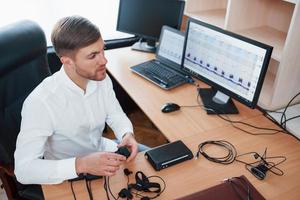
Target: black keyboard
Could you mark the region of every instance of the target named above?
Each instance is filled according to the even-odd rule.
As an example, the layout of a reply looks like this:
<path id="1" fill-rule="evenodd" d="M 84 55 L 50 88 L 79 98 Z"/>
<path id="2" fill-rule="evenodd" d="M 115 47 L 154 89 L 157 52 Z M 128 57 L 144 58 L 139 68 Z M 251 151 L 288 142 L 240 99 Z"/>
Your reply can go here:
<path id="1" fill-rule="evenodd" d="M 136 66 L 131 67 L 132 70 L 137 73 L 141 75 L 151 81 L 155 83 L 163 88 L 168 89 L 172 88 L 186 82 L 186 81 L 185 77 L 177 72 L 170 69 L 167 69 L 167 66 L 165 66 L 161 63 L 153 60 L 148 62 L 143 63 Z"/>

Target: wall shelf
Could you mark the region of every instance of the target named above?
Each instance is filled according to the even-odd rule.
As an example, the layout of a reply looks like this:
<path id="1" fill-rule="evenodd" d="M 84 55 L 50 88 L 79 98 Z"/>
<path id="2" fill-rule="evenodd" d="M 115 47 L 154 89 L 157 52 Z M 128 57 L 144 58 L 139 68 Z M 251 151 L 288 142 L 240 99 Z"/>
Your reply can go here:
<path id="1" fill-rule="evenodd" d="M 196 19 L 198 19 L 202 21 L 207 23 L 212 24 L 219 27 L 224 28 L 225 23 L 225 19 L 226 11 L 225 9 L 216 9 L 214 10 L 200 11 L 190 12 L 185 14 Z"/>

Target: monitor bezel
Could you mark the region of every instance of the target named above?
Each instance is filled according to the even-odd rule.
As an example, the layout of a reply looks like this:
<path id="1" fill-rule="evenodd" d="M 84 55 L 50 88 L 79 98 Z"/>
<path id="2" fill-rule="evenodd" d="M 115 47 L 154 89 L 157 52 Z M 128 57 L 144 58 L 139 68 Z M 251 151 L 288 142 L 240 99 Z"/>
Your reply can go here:
<path id="1" fill-rule="evenodd" d="M 157 37 L 155 37 L 144 34 L 134 32 L 122 29 L 121 30 L 119 26 L 120 24 L 120 16 L 122 0 L 120 0 L 119 3 L 118 16 L 116 30 L 122 32 L 135 35 L 136 36 L 143 37 L 141 38 L 148 39 L 158 41 L 160 36 L 159 34 Z M 178 23 L 176 27 L 177 30 L 178 28 L 178 31 L 181 27 L 183 15 L 184 15 L 185 1 L 181 0 L 176 0 L 177 2 L 181 4 L 180 13 L 181 13 L 178 19 Z"/>
<path id="2" fill-rule="evenodd" d="M 255 108 L 257 104 L 262 87 L 266 74 L 271 57 L 273 47 L 255 40 L 246 37 L 229 31 L 221 28 L 201 21 L 196 19 L 190 18 L 187 21 L 186 31 L 186 35 L 184 45 L 182 60 L 182 69 L 210 86 L 214 89 L 215 89 L 235 99 L 245 105 L 251 108 Z M 190 25 L 190 23 L 195 23 L 200 25 L 218 32 L 220 32 L 229 36 L 243 41 L 251 44 L 257 46 L 266 50 L 265 59 L 264 59 L 261 71 L 256 88 L 252 101 L 249 100 L 235 93 L 224 87 L 205 77 L 185 67 L 185 61 L 184 63 L 185 58 L 187 41 L 189 36 L 188 32 Z"/>

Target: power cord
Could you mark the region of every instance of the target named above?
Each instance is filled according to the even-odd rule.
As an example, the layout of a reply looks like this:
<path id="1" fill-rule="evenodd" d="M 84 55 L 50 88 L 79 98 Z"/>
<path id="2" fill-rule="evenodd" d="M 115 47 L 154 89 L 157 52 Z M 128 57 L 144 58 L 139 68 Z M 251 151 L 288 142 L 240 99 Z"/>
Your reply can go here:
<path id="1" fill-rule="evenodd" d="M 290 132 L 285 128 L 275 119 L 268 113 L 270 111 L 266 112 L 265 111 L 265 110 L 261 108 L 260 109 L 263 113 L 265 117 L 266 117 L 270 120 L 275 124 L 280 127 L 285 131 L 283 132 L 293 137 L 299 141 L 300 139 L 296 136 Z M 284 120 L 284 123 L 286 123 L 286 122 L 297 118 L 300 117 L 300 115 L 298 115 L 293 117 L 292 117 Z M 281 113 L 283 113 L 282 111 Z"/>
<path id="2" fill-rule="evenodd" d="M 265 178 L 267 171 L 269 171 L 276 175 L 280 176 L 284 175 L 284 172 L 276 166 L 286 161 L 286 157 L 284 156 L 267 156 L 267 148 L 266 148 L 262 156 L 256 152 L 250 152 L 238 155 L 235 159 L 238 162 L 245 164 L 245 168 L 257 178 L 261 180 Z M 245 156 L 247 155 L 252 155 L 255 159 L 259 159 L 259 160 L 252 162 L 246 162 L 237 158 Z M 275 163 L 274 160 L 279 160 L 279 162 Z"/>
<path id="3" fill-rule="evenodd" d="M 265 116 L 278 125 L 282 128 L 282 130 L 278 129 L 268 128 L 264 127 L 260 127 L 247 123 L 240 121 L 235 121 L 230 119 L 228 115 L 225 115 L 219 114 L 212 108 L 205 107 L 201 102 L 200 96 L 199 92 L 200 86 L 198 83 L 194 82 L 190 84 L 194 85 L 197 89 L 197 99 L 198 105 L 188 105 L 180 106 L 181 108 L 185 107 L 187 108 L 200 107 L 204 110 L 207 111 L 211 111 L 215 113 L 218 117 L 225 121 L 229 122 L 233 127 L 246 133 L 252 135 L 274 135 L 281 132 L 289 134 L 296 138 L 298 140 L 300 139 L 298 138 L 289 132 L 286 128 L 286 122 L 293 120 L 300 117 L 300 115 L 295 116 L 287 119 L 286 116 L 286 111 L 295 98 L 300 95 L 300 92 L 295 95 L 288 103 L 284 110 L 285 111 L 279 112 L 281 111 L 273 111 L 264 109 L 258 106 L 257 106 L 259 110 L 263 112 L 264 116 Z M 235 125 L 236 124 L 241 124 L 255 129 L 267 131 L 268 132 L 260 132 L 256 133 L 248 131 L 242 128 Z M 281 119 L 279 124 L 272 116 L 267 113 L 269 112 L 280 113 L 282 114 Z"/>
<path id="4" fill-rule="evenodd" d="M 197 88 L 197 101 L 198 105 L 186 105 L 180 106 L 180 108 L 184 107 L 188 108 L 199 107 L 206 111 L 210 111 L 214 112 L 217 116 L 223 120 L 228 122 L 235 128 L 248 134 L 253 135 L 274 135 L 280 132 L 281 132 L 285 133 L 286 131 L 284 128 L 283 130 L 277 129 L 262 127 L 260 127 L 247 123 L 240 121 L 231 120 L 228 115 L 220 114 L 219 114 L 212 108 L 205 107 L 201 102 L 199 91 L 200 87 L 199 88 L 199 84 L 194 83 L 193 86 L 194 84 Z M 268 132 L 251 132 L 246 130 L 242 128 L 237 126 L 236 124 L 240 124 L 243 125 L 260 130 L 263 130 Z"/>
<path id="5" fill-rule="evenodd" d="M 73 197 L 74 200 L 76 200 L 76 197 L 73 186 L 73 181 L 70 181 L 70 185 Z"/>
<path id="6" fill-rule="evenodd" d="M 136 183 L 132 184 L 128 184 L 127 189 L 132 193 L 130 194 L 135 194 L 136 196 L 141 198 L 141 200 L 145 200 L 154 199 L 160 196 L 164 191 L 166 187 L 166 184 L 164 180 L 160 176 L 154 175 L 150 176 L 146 176 L 143 172 L 139 171 L 135 174 Z M 152 182 L 149 180 L 153 178 L 157 178 L 160 179 L 163 184 L 162 190 L 160 184 L 156 182 Z M 144 192 L 149 193 L 156 193 L 155 195 L 151 196 L 142 195 Z M 132 190 L 136 190 L 138 192 L 136 192 Z"/>
<path id="7" fill-rule="evenodd" d="M 283 123 L 286 124 L 286 122 L 300 117 L 300 115 L 295 115 L 297 116 L 294 116 L 284 120 Z"/>
<path id="8" fill-rule="evenodd" d="M 291 120 L 293 120 L 300 117 L 300 115 L 292 116 L 294 117 L 287 118 L 286 113 L 287 110 L 290 105 L 297 96 L 299 96 L 300 92 L 293 97 L 292 98 L 285 107 L 283 111 L 275 111 L 269 110 L 259 107 L 258 108 L 262 113 L 274 123 L 281 127 L 286 133 L 292 136 L 298 140 L 300 140 L 300 139 L 291 133 L 286 129 L 286 123 Z M 276 119 L 269 114 L 270 113 L 276 113 L 281 114 L 280 121 L 279 123 Z"/>
<path id="9" fill-rule="evenodd" d="M 237 152 L 234 146 L 230 142 L 223 140 L 218 140 L 216 141 L 210 140 L 199 144 L 198 146 L 198 150 L 195 157 L 197 159 L 199 158 L 200 154 L 204 156 L 207 159 L 213 162 L 214 162 L 226 165 L 231 163 L 234 162 Z M 205 147 L 209 146 L 211 145 L 215 145 L 221 147 L 227 151 L 227 153 L 225 156 L 219 157 L 214 157 L 205 152 Z"/>
<path id="10" fill-rule="evenodd" d="M 91 186 L 91 181 L 86 179 L 85 178 L 85 183 L 87 191 L 88 191 L 89 197 L 90 200 L 93 200 L 93 196 Z"/>
<path id="11" fill-rule="evenodd" d="M 238 155 L 236 149 L 233 144 L 227 141 L 223 140 L 211 140 L 198 144 L 198 150 L 195 156 L 197 160 L 201 154 L 208 160 L 217 163 L 223 164 L 225 165 L 233 163 L 235 161 L 245 164 L 245 168 L 258 179 L 262 180 L 265 178 L 267 171 L 271 171 L 275 175 L 281 176 L 285 173 L 280 169 L 277 166 L 282 163 L 286 160 L 286 156 L 277 156 L 267 157 L 267 147 L 262 156 L 256 152 L 250 152 Z M 227 154 L 224 156 L 217 157 L 209 155 L 205 150 L 205 146 L 206 147 L 210 145 L 221 147 L 227 151 Z M 239 158 L 247 155 L 252 155 L 256 159 L 260 159 L 253 162 L 246 162 L 242 160 L 238 159 Z M 279 162 L 275 163 L 274 160 L 278 160 L 279 158 Z"/>
<path id="12" fill-rule="evenodd" d="M 91 180 L 89 180 L 85 178 L 84 180 L 85 180 L 86 189 L 87 189 L 89 197 L 90 200 L 93 200 L 93 197 L 91 185 Z M 72 193 L 73 197 L 74 200 L 78 199 L 76 197 L 76 196 L 73 185 L 73 181 L 74 182 L 78 180 L 69 180 Z"/>
<path id="13" fill-rule="evenodd" d="M 104 189 L 106 193 L 107 199 L 108 200 L 110 200 L 110 194 L 114 200 L 118 200 L 119 198 L 119 197 L 117 198 L 115 197 L 111 190 L 109 180 L 110 177 L 106 176 L 104 176 Z"/>
<path id="14" fill-rule="evenodd" d="M 288 103 L 285 108 L 281 117 L 280 124 L 282 124 L 283 127 L 286 128 L 286 123 L 284 123 L 283 119 L 283 117 L 284 119 L 283 114 L 284 116 L 288 108 L 295 98 L 300 95 L 300 92 L 296 94 Z"/>
<path id="15" fill-rule="evenodd" d="M 142 192 L 140 193 L 131 191 L 131 193 L 137 196 L 138 197 L 139 197 L 144 200 L 150 199 L 154 199 L 158 197 L 158 195 L 159 197 L 161 193 L 163 193 L 166 187 L 166 183 L 165 182 L 161 177 L 157 176 L 150 176 L 147 178 L 155 178 L 153 177 L 161 179 L 162 183 L 163 181 L 164 186 L 160 193 L 155 195 L 151 197 L 143 195 L 142 196 Z"/>
<path id="16" fill-rule="evenodd" d="M 255 126 L 251 124 L 240 121 L 235 121 L 230 119 L 228 115 L 222 115 L 217 113 L 214 109 L 205 107 L 202 103 L 201 105 L 201 101 L 199 92 L 198 92 L 200 88 L 197 88 L 197 101 L 200 107 L 202 107 L 202 109 L 206 111 L 208 110 L 213 112 L 220 118 L 225 121 L 229 122 L 233 127 L 246 133 L 252 135 L 272 135 L 276 134 L 280 132 L 285 132 L 282 130 L 270 128 L 261 127 Z M 240 124 L 251 127 L 256 129 L 268 131 L 274 131 L 272 132 L 264 132 L 256 133 L 248 131 L 242 128 L 235 125 L 236 124 Z"/>
<path id="17" fill-rule="evenodd" d="M 164 180 L 159 176 L 154 175 L 150 176 L 146 176 L 142 171 L 137 171 L 135 174 L 135 183 L 129 183 L 129 175 L 133 173 L 126 168 L 125 167 L 124 172 L 124 173 L 127 177 L 127 187 L 122 189 L 121 190 L 118 194 L 118 198 L 117 199 L 122 198 L 133 199 L 133 194 L 134 196 L 139 197 L 143 200 L 155 199 L 163 193 L 166 187 L 166 184 Z M 116 198 L 115 197 L 112 193 L 110 189 L 109 183 L 109 179 L 108 181 L 105 181 L 105 190 L 107 193 L 107 199 L 109 200 L 109 193 L 115 200 Z M 163 184 L 163 189 L 160 184 L 156 182 L 152 182 L 149 180 L 153 178 L 157 178 L 160 179 Z M 155 195 L 153 196 L 149 196 L 143 195 L 144 192 L 149 193 L 155 193 Z"/>

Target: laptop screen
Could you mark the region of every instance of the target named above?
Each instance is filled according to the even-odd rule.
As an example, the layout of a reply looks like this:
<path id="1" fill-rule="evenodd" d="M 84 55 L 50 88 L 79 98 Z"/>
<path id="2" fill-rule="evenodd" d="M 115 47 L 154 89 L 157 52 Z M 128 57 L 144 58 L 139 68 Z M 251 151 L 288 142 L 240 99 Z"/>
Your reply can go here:
<path id="1" fill-rule="evenodd" d="M 162 57 L 176 63 L 180 65 L 182 60 L 182 55 L 184 43 L 184 34 L 181 32 L 175 29 L 169 27 L 163 26 L 162 30 L 159 43 L 159 47 L 157 51 L 157 56 Z"/>

